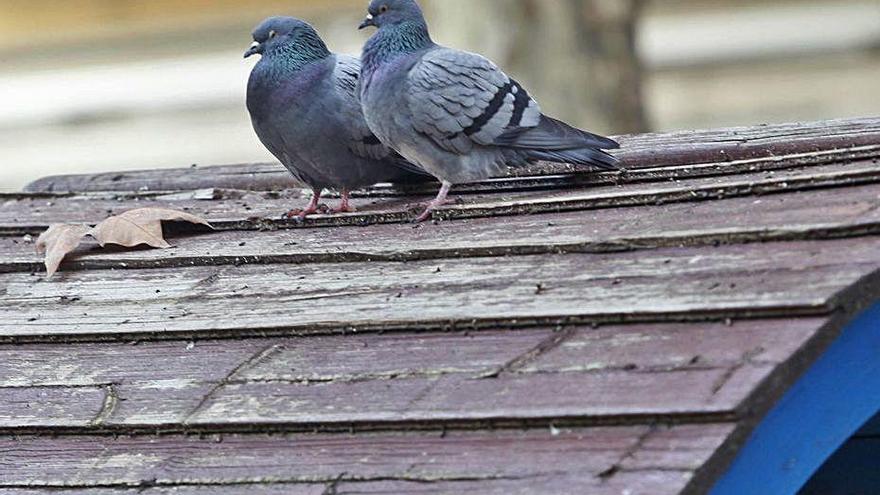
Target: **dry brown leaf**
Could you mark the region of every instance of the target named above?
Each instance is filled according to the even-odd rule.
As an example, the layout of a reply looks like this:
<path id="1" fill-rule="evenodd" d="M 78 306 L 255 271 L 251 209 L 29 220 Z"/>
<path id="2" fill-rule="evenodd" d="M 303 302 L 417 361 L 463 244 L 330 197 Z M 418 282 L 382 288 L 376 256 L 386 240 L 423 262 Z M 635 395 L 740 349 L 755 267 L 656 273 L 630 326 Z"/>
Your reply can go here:
<path id="1" fill-rule="evenodd" d="M 162 221 L 183 221 L 212 227 L 209 223 L 201 218 L 187 213 L 174 210 L 158 208 L 145 208 L 128 211 L 118 216 L 110 217 L 97 225 L 89 234 L 95 238 L 103 247 L 109 244 L 131 247 L 146 245 L 162 249 L 171 247 L 163 237 L 162 230 Z"/>
<path id="2" fill-rule="evenodd" d="M 45 232 L 40 235 L 36 244 L 37 253 L 45 253 L 45 264 L 47 271 L 49 277 L 53 276 L 57 271 L 65 256 L 77 248 L 84 236 L 92 229 L 87 225 L 65 224 L 54 224 Z"/>
<path id="3" fill-rule="evenodd" d="M 69 224 L 54 224 L 39 237 L 36 246 L 38 253 L 46 253 L 45 262 L 49 278 L 56 273 L 65 256 L 77 248 L 84 236 L 89 235 L 93 237 L 103 246 L 111 244 L 129 247 L 144 245 L 159 248 L 171 247 L 163 237 L 162 221 L 183 221 L 214 228 L 207 221 L 199 217 L 180 211 L 158 208 L 145 208 L 128 211 L 120 215 L 110 217 L 92 228 L 87 225 Z"/>

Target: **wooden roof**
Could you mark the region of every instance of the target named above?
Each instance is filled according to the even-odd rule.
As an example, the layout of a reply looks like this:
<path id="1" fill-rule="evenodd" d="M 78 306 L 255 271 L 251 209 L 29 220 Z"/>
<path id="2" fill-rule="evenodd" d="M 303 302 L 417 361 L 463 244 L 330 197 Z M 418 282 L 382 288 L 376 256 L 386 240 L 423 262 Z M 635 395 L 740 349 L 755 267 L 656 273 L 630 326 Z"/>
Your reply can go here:
<path id="1" fill-rule="evenodd" d="M 876 299 L 880 259 L 880 119 L 858 120 L 624 137 L 625 174 L 587 174 L 543 164 L 512 177 L 458 188 L 459 201 L 440 212 L 444 221 L 418 226 L 407 224 L 414 203 L 434 192 L 428 186 L 402 191 L 381 185 L 359 194 L 357 215 L 318 217 L 301 224 L 275 219 L 304 199 L 276 164 L 47 178 L 0 200 L 0 494 L 38 495 L 63 487 L 90 494 L 315 494 L 423 493 L 656 495 L 705 492 L 724 471 L 753 427 L 861 308 Z M 206 216 L 218 229 L 215 233 L 176 225 L 173 250 L 104 250 L 85 245 L 54 279 L 46 281 L 30 238 L 54 222 L 98 222 L 110 214 L 145 206 L 171 207 Z"/>

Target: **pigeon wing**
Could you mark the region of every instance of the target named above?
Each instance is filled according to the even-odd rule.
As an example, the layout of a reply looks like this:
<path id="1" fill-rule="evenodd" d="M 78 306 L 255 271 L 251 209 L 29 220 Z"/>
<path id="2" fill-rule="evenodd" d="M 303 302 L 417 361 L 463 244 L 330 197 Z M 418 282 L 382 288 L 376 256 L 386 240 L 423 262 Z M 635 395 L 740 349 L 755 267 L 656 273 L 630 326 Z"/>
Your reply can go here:
<path id="1" fill-rule="evenodd" d="M 497 139 L 516 133 L 520 133 L 540 125 L 542 114 L 538 104 L 521 85 L 509 77 L 489 60 L 476 54 L 445 48 L 437 48 L 426 53 L 419 62 L 415 64 L 408 74 L 408 91 L 405 96 L 415 130 L 431 139 L 444 150 L 466 155 L 475 145 L 491 146 L 499 144 Z"/>
<path id="2" fill-rule="evenodd" d="M 378 160 L 384 160 L 404 170 L 420 175 L 429 176 L 425 171 L 409 162 L 392 149 L 381 142 L 369 128 L 363 114 L 359 98 L 358 83 L 361 67 L 360 60 L 354 57 L 340 55 L 337 60 L 337 64 L 334 74 L 335 89 L 344 102 L 341 108 L 349 133 L 347 145 L 350 151 L 357 156 L 364 158 Z"/>
<path id="3" fill-rule="evenodd" d="M 370 130 L 363 116 L 357 92 L 357 88 L 360 71 L 360 63 L 357 58 L 345 56 L 339 56 L 334 73 L 335 90 L 344 103 L 340 108 L 349 131 L 347 146 L 355 154 L 361 157 L 379 160 L 387 158 L 393 154 L 392 150 L 380 142 Z"/>

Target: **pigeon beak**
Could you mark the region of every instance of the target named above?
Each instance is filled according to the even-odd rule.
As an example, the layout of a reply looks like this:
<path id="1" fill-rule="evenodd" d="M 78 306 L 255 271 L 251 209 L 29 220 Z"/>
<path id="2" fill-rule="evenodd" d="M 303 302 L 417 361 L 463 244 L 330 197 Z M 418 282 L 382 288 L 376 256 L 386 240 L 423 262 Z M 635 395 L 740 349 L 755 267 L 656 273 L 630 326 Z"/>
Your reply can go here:
<path id="1" fill-rule="evenodd" d="M 262 54 L 263 50 L 263 47 L 261 43 L 255 41 L 245 53 L 244 56 L 245 59 L 257 54 Z"/>
<path id="2" fill-rule="evenodd" d="M 376 26 L 373 15 L 369 14 L 360 25 L 358 29 L 361 30 L 371 26 Z"/>

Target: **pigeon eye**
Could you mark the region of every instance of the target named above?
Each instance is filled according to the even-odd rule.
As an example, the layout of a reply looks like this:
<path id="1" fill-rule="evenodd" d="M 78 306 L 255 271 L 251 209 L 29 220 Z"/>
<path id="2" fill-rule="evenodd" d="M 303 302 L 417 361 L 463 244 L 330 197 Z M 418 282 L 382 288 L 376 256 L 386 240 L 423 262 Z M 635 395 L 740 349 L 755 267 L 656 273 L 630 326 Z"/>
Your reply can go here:
<path id="1" fill-rule="evenodd" d="M 390 8 L 386 5 L 382 5 L 379 10 L 380 14 L 382 14 L 386 13 L 389 9 Z"/>
<path id="2" fill-rule="evenodd" d="M 275 33 L 277 32 L 273 30 L 269 32 L 269 38 L 271 39 L 275 37 L 277 33 Z"/>

